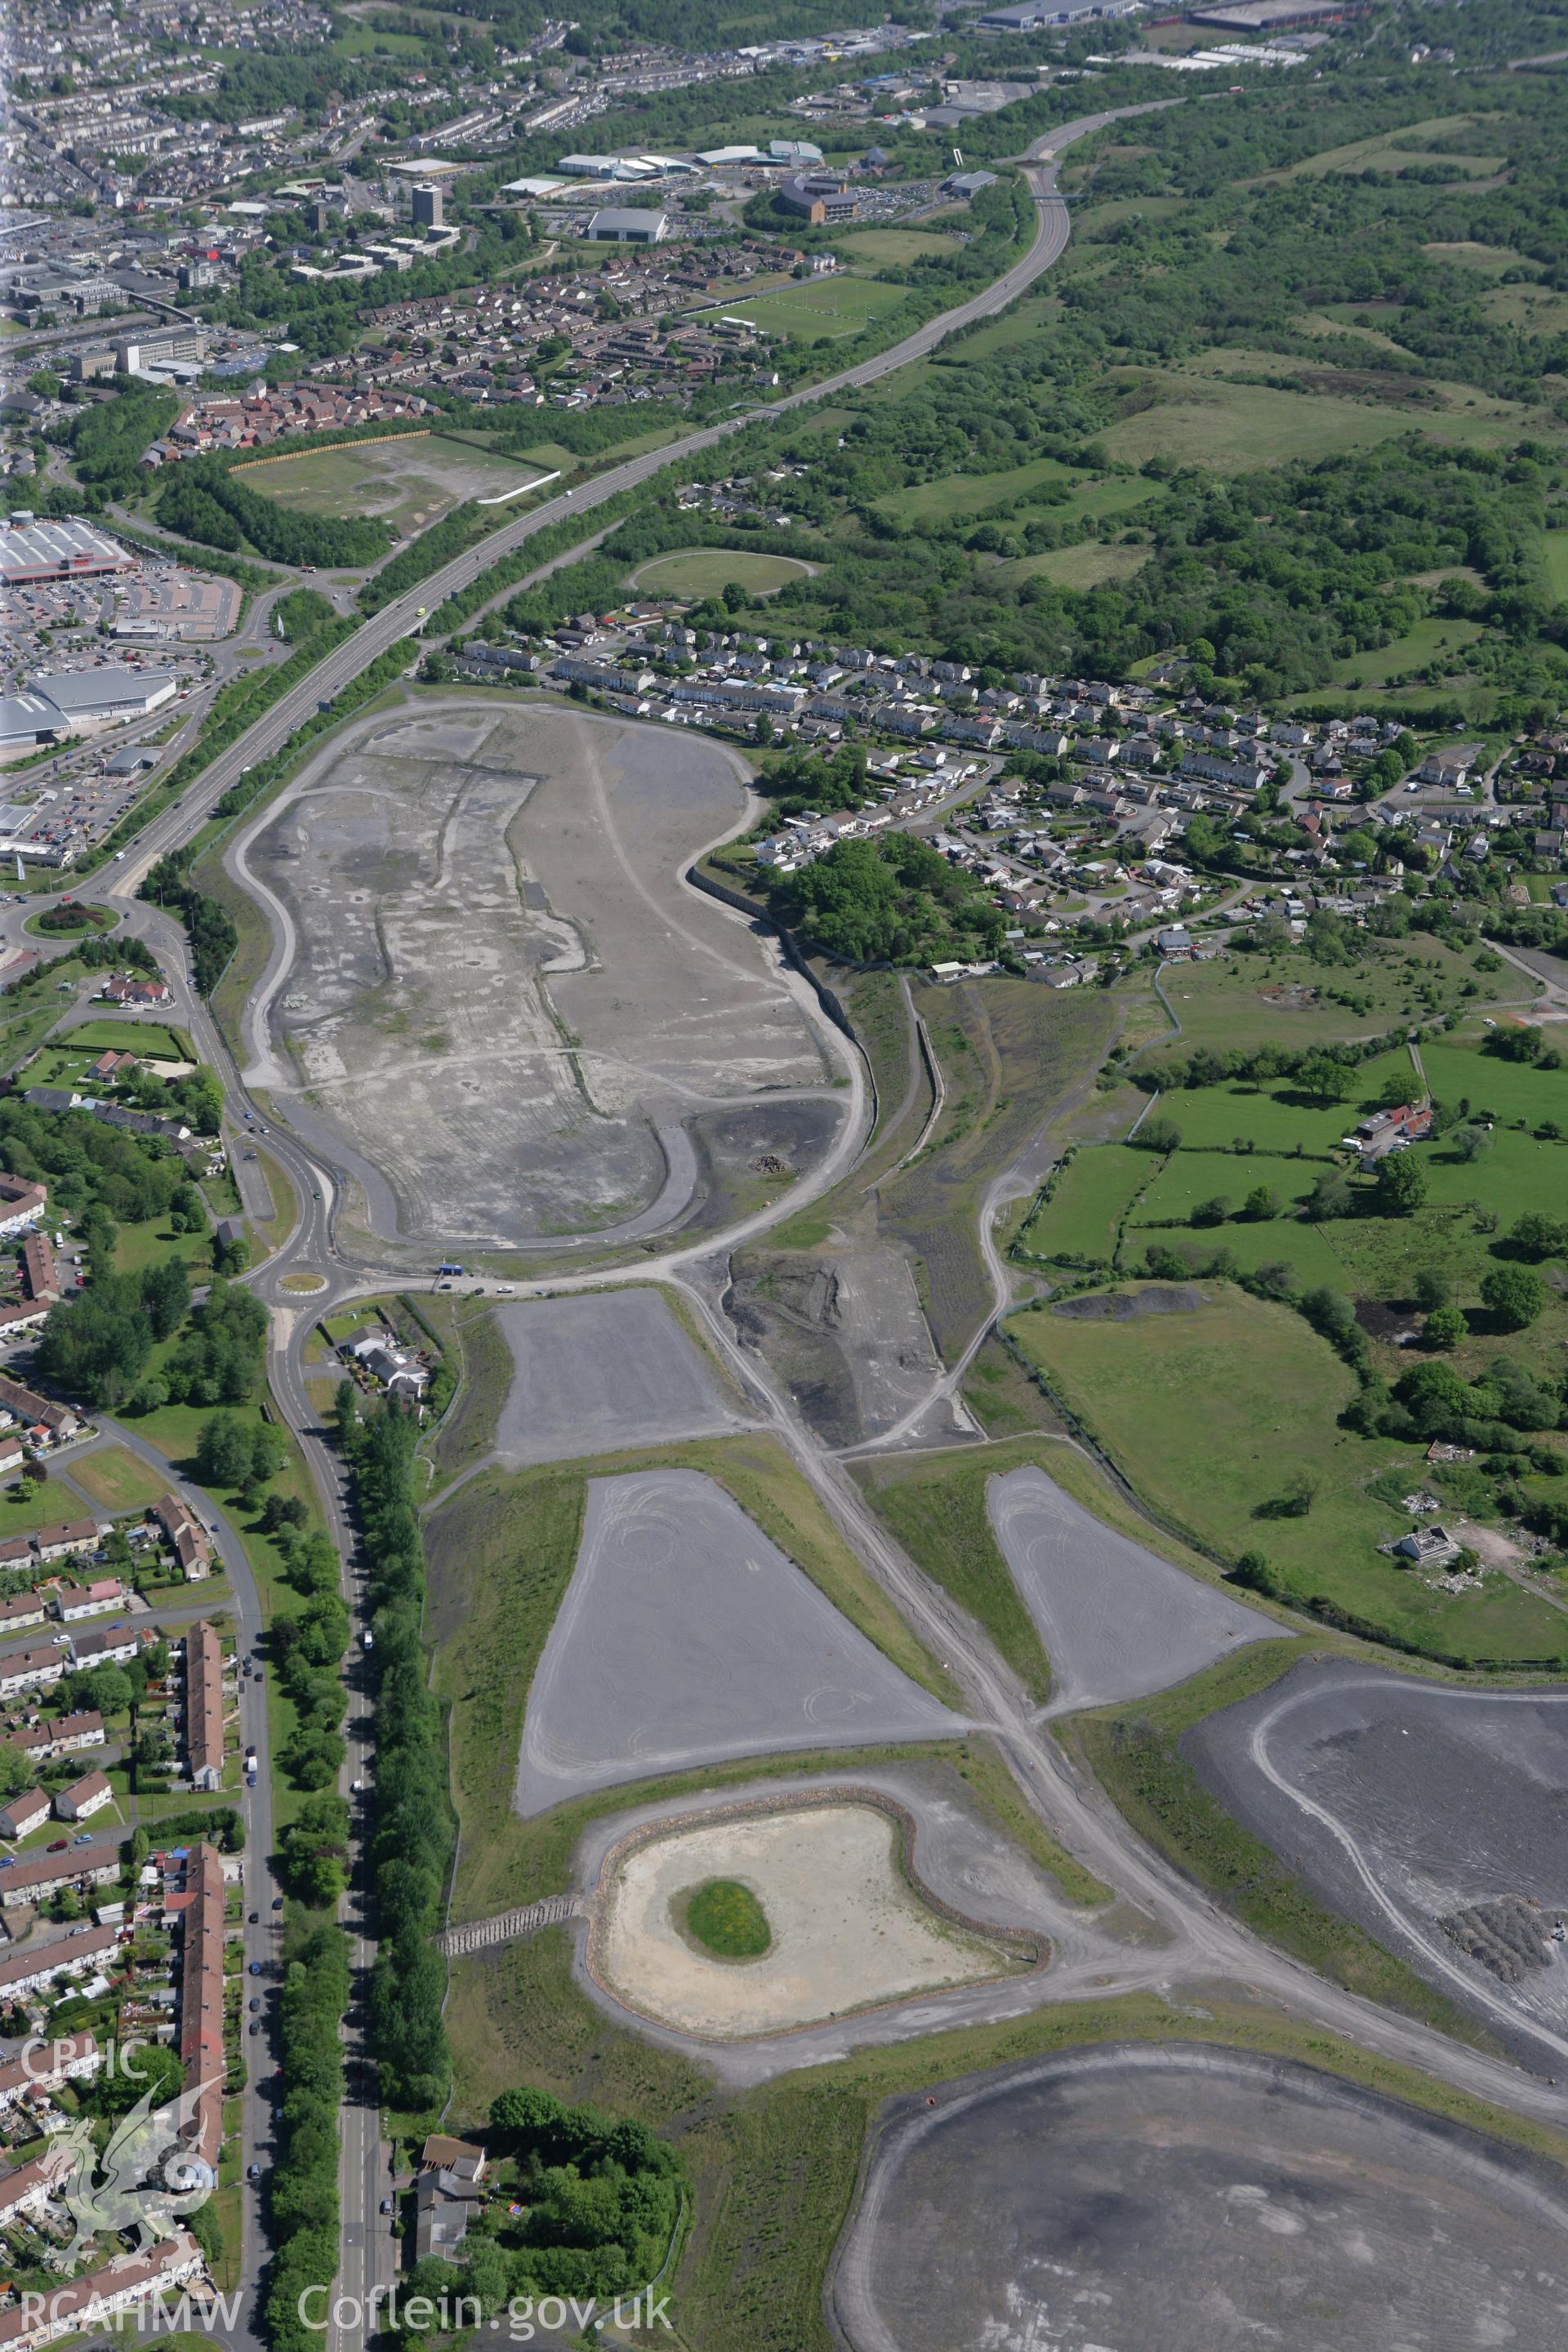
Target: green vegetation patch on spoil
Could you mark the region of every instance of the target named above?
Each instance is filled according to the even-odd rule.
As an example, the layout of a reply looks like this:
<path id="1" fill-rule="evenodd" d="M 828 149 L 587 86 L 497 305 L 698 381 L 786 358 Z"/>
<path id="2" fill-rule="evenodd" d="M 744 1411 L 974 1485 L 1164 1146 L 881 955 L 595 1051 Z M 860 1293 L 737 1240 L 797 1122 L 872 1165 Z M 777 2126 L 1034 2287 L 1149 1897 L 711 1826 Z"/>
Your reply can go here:
<path id="1" fill-rule="evenodd" d="M 707 1953 L 727 1959 L 746 1960 L 763 1956 L 772 1946 L 772 1934 L 763 1907 L 752 1889 L 734 1879 L 711 1879 L 679 1896 L 674 1908 L 678 1929 Z"/>
<path id="2" fill-rule="evenodd" d="M 1043 1705 L 1051 1694 L 1051 1669 L 1041 1639 L 1010 1575 L 992 1529 L 986 1503 L 990 1478 L 1027 1460 L 1049 1461 L 1049 1441 L 1042 1452 L 1030 1444 L 858 1463 L 851 1466 L 868 1499 L 910 1556 L 983 1626 L 1033 1698 Z"/>
<path id="3" fill-rule="evenodd" d="M 1495 2046 L 1476 2021 L 1356 1926 L 1331 1912 L 1268 1846 L 1241 1827 L 1203 1787 L 1178 1748 L 1179 1738 L 1194 1721 L 1268 1688 L 1307 1654 L 1299 1643 L 1268 1643 L 1235 1654 L 1171 1692 L 1149 1700 L 1071 1718 L 1059 1736 L 1080 1753 L 1133 1828 L 1258 1933 L 1354 1993 L 1405 2012 L 1453 2037 L 1489 2050 Z"/>

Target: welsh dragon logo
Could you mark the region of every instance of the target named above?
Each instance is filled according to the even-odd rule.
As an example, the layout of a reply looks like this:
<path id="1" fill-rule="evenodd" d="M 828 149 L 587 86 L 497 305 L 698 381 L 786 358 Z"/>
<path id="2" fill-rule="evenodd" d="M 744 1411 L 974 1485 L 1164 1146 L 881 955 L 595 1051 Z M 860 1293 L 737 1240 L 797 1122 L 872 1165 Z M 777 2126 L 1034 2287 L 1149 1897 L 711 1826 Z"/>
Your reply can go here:
<path id="1" fill-rule="evenodd" d="M 57 2193 L 73 2219 L 77 2242 L 136 2231 L 136 2252 L 146 2254 L 160 2241 L 174 2237 L 190 2216 L 207 2201 L 215 2184 L 210 2168 L 192 2152 L 186 2135 L 194 2131 L 205 2086 L 198 2082 L 162 2106 L 154 2106 L 151 2090 L 118 2123 L 100 2154 L 93 2146 L 91 2118 L 79 2117 L 55 2137 L 51 2153 L 58 2159 L 62 2183 Z"/>

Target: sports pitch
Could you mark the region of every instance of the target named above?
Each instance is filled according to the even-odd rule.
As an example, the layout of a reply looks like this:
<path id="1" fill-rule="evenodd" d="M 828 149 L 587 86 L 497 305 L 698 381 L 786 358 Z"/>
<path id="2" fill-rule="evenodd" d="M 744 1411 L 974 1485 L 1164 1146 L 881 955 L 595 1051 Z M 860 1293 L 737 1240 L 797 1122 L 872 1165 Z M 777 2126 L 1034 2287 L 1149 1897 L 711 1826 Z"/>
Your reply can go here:
<path id="1" fill-rule="evenodd" d="M 847 275 L 811 280 L 738 303 L 724 315 L 744 320 L 765 333 L 809 343 L 851 336 L 900 307 L 906 299 L 905 289 Z"/>
<path id="2" fill-rule="evenodd" d="M 296 511 L 323 516 L 384 520 L 404 535 L 421 530 L 464 500 L 499 499 L 510 492 L 521 493 L 541 476 L 540 467 L 436 434 L 344 445 L 246 467 L 240 477 L 246 486 Z"/>
<path id="3" fill-rule="evenodd" d="M 800 560 L 763 552 L 720 549 L 696 549 L 657 558 L 642 565 L 633 575 L 633 584 L 648 594 L 700 597 L 719 594 L 732 582 L 757 597 L 773 593 L 789 581 L 809 575 L 812 567 Z"/>

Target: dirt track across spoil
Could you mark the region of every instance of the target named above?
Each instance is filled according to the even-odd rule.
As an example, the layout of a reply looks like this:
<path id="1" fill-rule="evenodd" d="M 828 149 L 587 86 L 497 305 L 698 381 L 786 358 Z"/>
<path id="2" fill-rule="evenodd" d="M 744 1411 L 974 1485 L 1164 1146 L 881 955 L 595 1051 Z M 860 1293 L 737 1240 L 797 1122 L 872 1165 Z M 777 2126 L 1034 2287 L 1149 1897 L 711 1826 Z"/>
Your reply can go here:
<path id="1" fill-rule="evenodd" d="M 590 1482 L 579 1559 L 531 1687 L 513 1801 L 526 1817 L 591 1790 L 747 1755 L 952 1737 L 961 1722 L 898 1670 L 758 1528 L 721 1486 L 693 1470 L 650 1470 Z"/>
<path id="2" fill-rule="evenodd" d="M 1551 2166 L 1299 2064 L 1213 2047 L 1120 2045 L 1088 2049 L 968 2081 L 889 2107 L 831 2284 L 833 2315 L 853 2352 L 1364 2352 L 1559 2351 L 1568 2322 L 1568 2181 Z"/>
<path id="3" fill-rule="evenodd" d="M 1184 1736 L 1183 1748 L 1202 1780 L 1238 1819 L 1297 1869 L 1321 1896 L 1404 1957 L 1442 1991 L 1465 2002 L 1526 2064 L 1561 2078 L 1568 2070 L 1568 1936 L 1554 1941 L 1554 1925 L 1568 1916 L 1568 1690 L 1482 1691 L 1444 1687 L 1348 1661 L 1300 1664 L 1266 1692 L 1204 1720 Z"/>

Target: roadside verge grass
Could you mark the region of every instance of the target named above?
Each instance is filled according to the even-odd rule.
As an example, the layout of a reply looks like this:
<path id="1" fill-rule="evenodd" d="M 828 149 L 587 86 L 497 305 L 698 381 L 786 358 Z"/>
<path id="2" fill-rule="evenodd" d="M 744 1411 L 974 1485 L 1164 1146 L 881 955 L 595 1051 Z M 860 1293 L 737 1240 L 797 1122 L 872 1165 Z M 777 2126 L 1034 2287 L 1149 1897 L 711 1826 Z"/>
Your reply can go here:
<path id="1" fill-rule="evenodd" d="M 1027 1440 L 1005 1448 L 964 1449 L 939 1454 L 853 1462 L 850 1467 L 868 1500 L 906 1550 L 985 1631 L 1033 1699 L 1043 1705 L 1050 1696 L 1053 1675 L 1044 1644 L 1017 1590 L 991 1527 L 986 1496 L 991 1477 L 1030 1459 L 1050 1468 L 1049 1441 L 1042 1450 Z"/>

